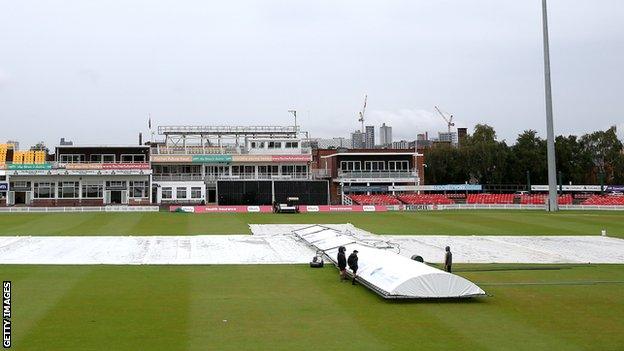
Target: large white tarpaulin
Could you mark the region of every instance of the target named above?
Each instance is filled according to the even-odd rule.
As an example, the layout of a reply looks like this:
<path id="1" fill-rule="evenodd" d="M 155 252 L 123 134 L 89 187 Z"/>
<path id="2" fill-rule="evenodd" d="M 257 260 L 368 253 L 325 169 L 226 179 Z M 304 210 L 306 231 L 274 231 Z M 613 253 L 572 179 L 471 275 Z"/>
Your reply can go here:
<path id="1" fill-rule="evenodd" d="M 347 256 L 354 250 L 358 251 L 358 263 L 357 280 L 361 282 L 385 298 L 456 298 L 482 296 L 486 293 L 475 284 L 460 276 L 443 271 L 400 255 L 392 250 L 360 242 L 357 237 L 323 226 L 317 225 L 296 230 L 292 232 L 316 249 L 323 252 L 335 263 L 339 247 L 344 246 L 347 250 Z"/>

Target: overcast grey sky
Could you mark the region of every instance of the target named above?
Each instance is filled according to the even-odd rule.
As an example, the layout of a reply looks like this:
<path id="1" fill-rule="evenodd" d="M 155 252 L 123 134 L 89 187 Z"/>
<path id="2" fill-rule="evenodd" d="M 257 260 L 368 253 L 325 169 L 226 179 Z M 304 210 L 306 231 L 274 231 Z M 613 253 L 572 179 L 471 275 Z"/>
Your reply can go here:
<path id="1" fill-rule="evenodd" d="M 292 124 L 288 108 L 297 107 L 301 126 L 315 136 L 345 136 L 358 127 L 356 115 L 368 93 L 368 122 L 379 125 L 383 122 L 394 126 L 395 139 L 413 138 L 419 132 L 443 130 L 446 124 L 432 111 L 435 104 L 454 114 L 458 125 L 471 128 L 477 123 L 487 123 L 495 127 L 500 137 L 509 141 L 524 129 L 535 129 L 544 135 L 543 67 L 540 0 L 282 1 L 116 1 L 1 1 L 0 5 L 0 139 L 17 139 L 27 146 L 41 139 L 53 146 L 64 136 L 78 143 L 135 143 L 137 132 L 147 130 L 147 114 L 151 113 L 154 124 Z M 621 123 L 624 130 L 623 94 L 624 70 L 624 0 L 549 0 L 555 125 L 556 134 L 582 133 Z"/>

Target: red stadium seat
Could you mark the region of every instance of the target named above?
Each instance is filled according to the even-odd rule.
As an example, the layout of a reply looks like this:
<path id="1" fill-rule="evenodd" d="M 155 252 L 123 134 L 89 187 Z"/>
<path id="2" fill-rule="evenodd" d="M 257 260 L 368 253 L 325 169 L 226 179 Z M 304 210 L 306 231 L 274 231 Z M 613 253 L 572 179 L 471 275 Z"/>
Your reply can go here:
<path id="1" fill-rule="evenodd" d="M 471 204 L 514 204 L 514 194 L 469 194 L 466 199 L 466 203 Z"/>
<path id="2" fill-rule="evenodd" d="M 548 195 L 544 194 L 532 194 L 530 195 L 521 195 L 520 200 L 520 204 L 533 204 L 542 205 L 546 203 Z M 563 205 L 569 205 L 573 203 L 572 195 L 568 194 L 565 194 L 558 197 L 558 204 Z"/>
<path id="3" fill-rule="evenodd" d="M 624 206 L 624 196 L 602 195 L 604 196 L 598 195 L 594 195 L 582 202 L 582 205 L 587 205 L 620 206 Z"/>
<path id="4" fill-rule="evenodd" d="M 403 194 L 398 196 L 399 200 L 406 204 L 454 204 L 454 201 L 450 199 L 446 196 L 442 194 Z"/>
<path id="5" fill-rule="evenodd" d="M 356 195 L 349 195 L 352 200 L 356 203 L 362 205 L 398 205 L 403 204 L 397 198 L 392 195 L 386 194 L 379 194 L 367 195 L 360 194 Z"/>

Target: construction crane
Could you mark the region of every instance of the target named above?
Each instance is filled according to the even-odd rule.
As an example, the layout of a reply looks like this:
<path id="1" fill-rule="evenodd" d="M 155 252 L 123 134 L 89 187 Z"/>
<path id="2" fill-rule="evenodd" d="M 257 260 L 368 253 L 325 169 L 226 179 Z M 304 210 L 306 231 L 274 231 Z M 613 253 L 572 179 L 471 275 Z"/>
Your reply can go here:
<path id="1" fill-rule="evenodd" d="M 435 109 L 440 116 L 444 119 L 447 124 L 448 129 L 448 133 L 450 133 L 453 126 L 455 126 L 455 124 L 453 121 L 453 115 L 449 115 L 447 118 L 446 114 L 441 111 L 438 107 L 439 106 L 434 106 Z"/>
<path id="2" fill-rule="evenodd" d="M 359 117 L 358 121 L 361 122 L 361 132 L 364 133 L 365 129 L 364 124 L 365 118 L 365 112 L 367 104 L 367 95 L 365 95 L 365 97 L 363 107 L 361 111 L 359 113 Z"/>

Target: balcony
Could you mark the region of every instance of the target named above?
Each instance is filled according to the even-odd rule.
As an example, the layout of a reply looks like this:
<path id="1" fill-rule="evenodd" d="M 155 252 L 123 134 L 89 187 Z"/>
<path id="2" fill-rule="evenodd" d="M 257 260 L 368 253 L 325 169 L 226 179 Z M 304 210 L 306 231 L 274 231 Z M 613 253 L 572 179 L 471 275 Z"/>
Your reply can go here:
<path id="1" fill-rule="evenodd" d="M 407 181 L 409 182 L 418 180 L 418 172 L 414 171 L 339 171 L 338 177 L 335 181 L 359 182 L 368 181 L 377 182 Z"/>
<path id="2" fill-rule="evenodd" d="M 294 149 L 255 149 L 247 150 L 243 147 L 239 146 L 199 146 L 195 145 L 191 146 L 162 146 L 158 145 L 157 147 L 151 147 L 151 155 L 246 155 L 250 154 L 255 155 L 285 155 L 298 154 L 307 155 L 311 154 L 311 148 L 307 147 L 303 147 Z"/>
<path id="3" fill-rule="evenodd" d="M 207 174 L 203 176 L 200 174 L 182 173 L 178 174 L 162 174 L 154 174 L 152 178 L 155 181 L 204 181 L 213 182 L 219 180 L 305 180 L 310 179 L 310 173 L 299 173 L 283 174 L 273 173 L 245 174 Z"/>
<path id="4" fill-rule="evenodd" d="M 155 174 L 151 177 L 153 181 L 204 181 L 204 177 L 200 174 Z"/>

